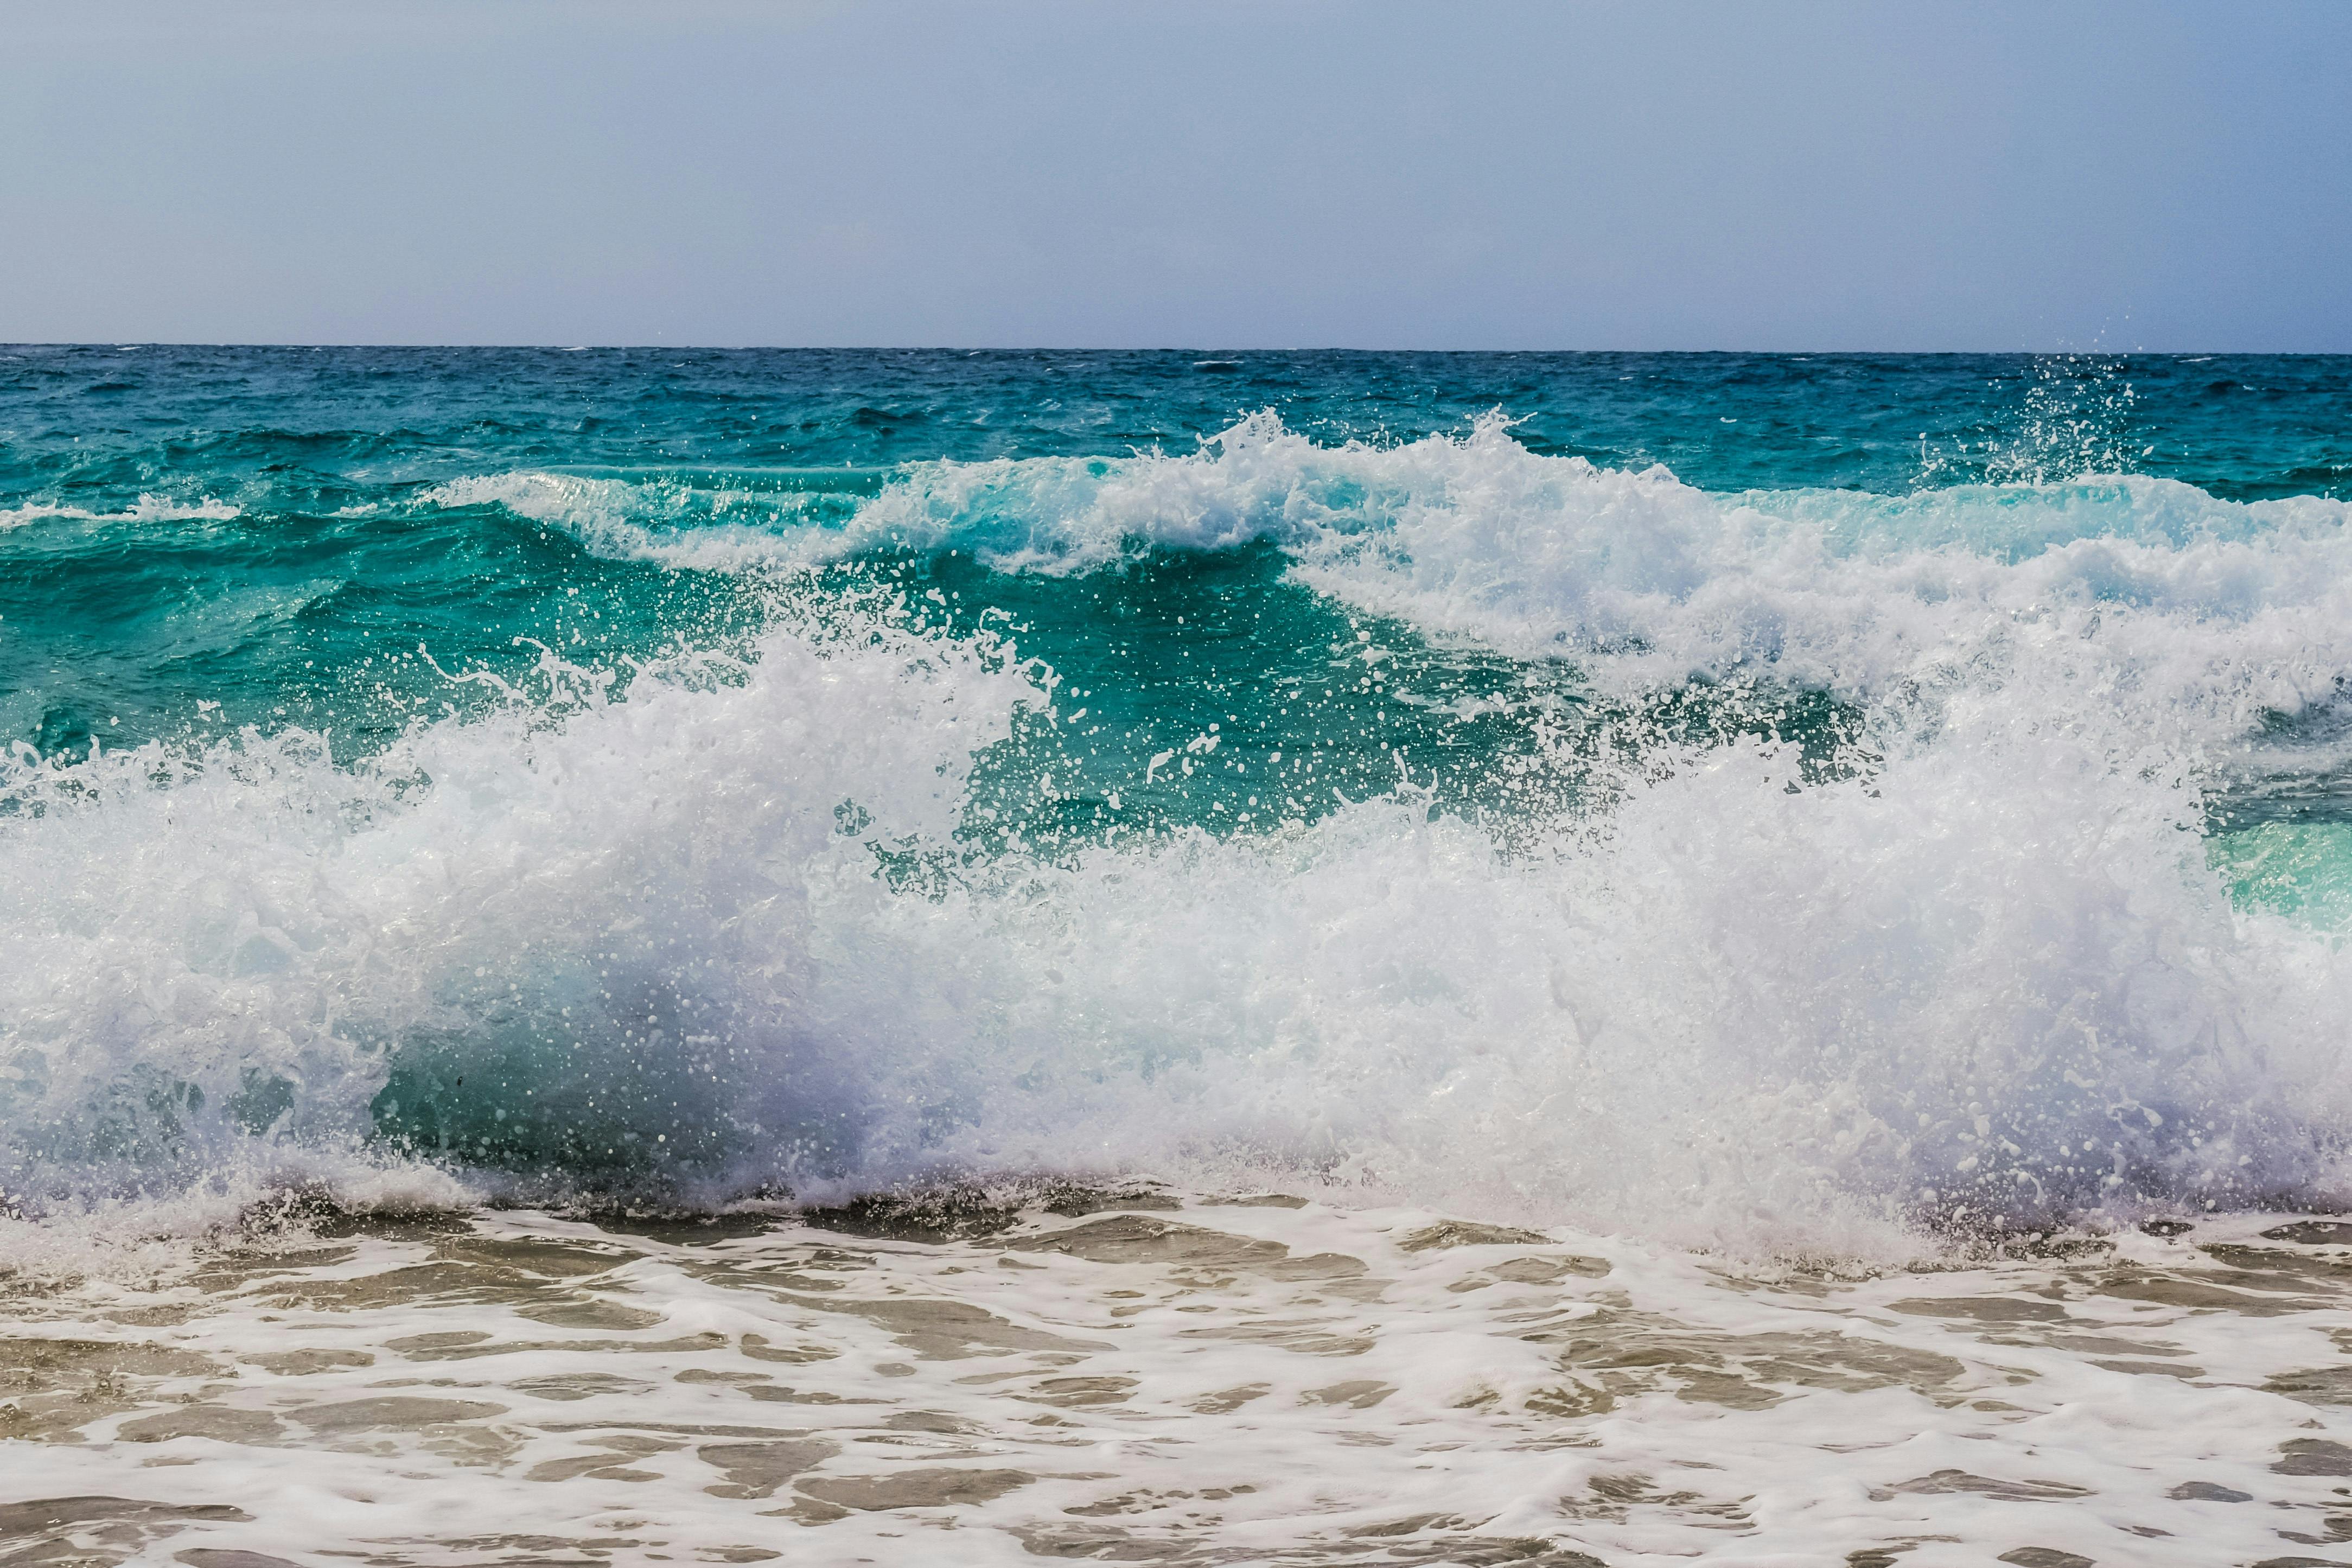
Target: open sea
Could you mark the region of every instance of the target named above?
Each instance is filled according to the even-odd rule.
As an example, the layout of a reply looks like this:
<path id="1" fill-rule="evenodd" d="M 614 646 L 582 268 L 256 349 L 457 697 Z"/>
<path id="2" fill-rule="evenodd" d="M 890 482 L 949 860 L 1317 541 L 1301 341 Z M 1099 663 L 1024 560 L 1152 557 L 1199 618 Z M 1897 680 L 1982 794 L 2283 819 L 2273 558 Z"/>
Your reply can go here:
<path id="1" fill-rule="evenodd" d="M 0 1564 L 1145 1563 L 1916 1568 L 2352 1564 L 2352 358 L 263 349 L 0 347 Z"/>

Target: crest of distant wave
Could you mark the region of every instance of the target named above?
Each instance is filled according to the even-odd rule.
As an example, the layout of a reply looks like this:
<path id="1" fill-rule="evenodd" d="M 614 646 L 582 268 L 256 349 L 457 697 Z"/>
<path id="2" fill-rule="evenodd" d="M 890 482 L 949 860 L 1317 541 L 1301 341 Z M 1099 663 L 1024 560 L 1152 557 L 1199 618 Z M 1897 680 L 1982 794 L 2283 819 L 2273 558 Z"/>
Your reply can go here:
<path id="1" fill-rule="evenodd" d="M 494 503 L 572 531 L 592 549 L 707 570 L 783 571 L 872 551 L 966 552 L 995 570 L 1064 574 L 1110 568 L 1151 549 L 1225 550 L 1265 540 L 1285 550 L 1303 581 L 1365 609 L 1520 655 L 1585 658 L 1595 679 L 1640 684 L 1769 666 L 1779 679 L 1865 696 L 1923 679 L 1974 680 L 2021 656 L 2126 666 L 2158 709 L 2218 704 L 2230 719 L 2332 699 L 2352 634 L 2352 506 L 2321 497 L 2230 503 L 2177 480 L 2095 475 L 2055 483 L 1965 486 L 1895 497 L 1848 491 L 1700 492 L 1659 468 L 1632 472 L 1528 452 L 1495 416 L 1465 437 L 1327 449 L 1286 430 L 1270 412 L 1240 422 L 1192 454 L 915 464 L 840 518 L 812 523 L 813 498 L 787 482 L 769 490 L 524 472 L 456 482 L 428 492 L 435 505 Z"/>

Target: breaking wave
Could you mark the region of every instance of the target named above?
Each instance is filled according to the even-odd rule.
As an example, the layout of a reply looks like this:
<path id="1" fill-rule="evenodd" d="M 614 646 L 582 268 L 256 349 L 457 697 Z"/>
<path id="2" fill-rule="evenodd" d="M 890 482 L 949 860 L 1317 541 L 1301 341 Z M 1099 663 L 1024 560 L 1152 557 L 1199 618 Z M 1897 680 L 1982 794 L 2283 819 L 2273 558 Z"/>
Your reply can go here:
<path id="1" fill-rule="evenodd" d="M 187 1184 L 241 1162 L 432 1161 L 478 1184 L 653 1185 L 701 1200 L 1040 1172 L 1284 1173 L 1481 1208 L 1703 1242 L 1777 1245 L 2161 1206 L 2324 1203 L 2342 1190 L 2352 1102 L 2340 1037 L 2352 996 L 2337 889 L 2352 848 L 2326 808 L 2234 829 L 2216 813 L 2283 770 L 2309 784 L 2352 666 L 2352 514 L 2323 498 L 2231 503 L 2179 482 L 2121 475 L 1879 496 L 1819 490 L 1726 494 L 1521 448 L 1504 422 L 1392 447 L 1319 447 L 1265 415 L 1181 456 L 919 464 L 844 480 L 492 475 L 424 490 L 422 509 L 494 508 L 571 532 L 590 552 L 758 579 L 776 608 L 745 646 L 671 655 L 618 686 L 550 656 L 488 716 L 418 724 L 367 760 L 339 763 L 300 729 L 0 764 L 0 1183 L 32 1204 Z M 1832 767 L 1766 729 L 1709 738 L 1628 720 L 1573 758 L 1576 781 L 1506 824 L 1447 808 L 1401 752 L 1387 791 L 1245 830 L 1161 826 L 1121 834 L 1118 789 L 1099 791 L 1100 833 L 1047 848 L 972 834 L 976 779 L 1031 727 L 1067 722 L 1074 704 L 1003 634 L 915 624 L 920 574 L 844 595 L 824 573 L 848 563 L 960 556 L 1048 584 L 1241 547 L 1278 549 L 1292 584 L 1433 646 L 1469 646 L 1619 699 L 1691 689 L 1825 691 L 1855 716 Z"/>

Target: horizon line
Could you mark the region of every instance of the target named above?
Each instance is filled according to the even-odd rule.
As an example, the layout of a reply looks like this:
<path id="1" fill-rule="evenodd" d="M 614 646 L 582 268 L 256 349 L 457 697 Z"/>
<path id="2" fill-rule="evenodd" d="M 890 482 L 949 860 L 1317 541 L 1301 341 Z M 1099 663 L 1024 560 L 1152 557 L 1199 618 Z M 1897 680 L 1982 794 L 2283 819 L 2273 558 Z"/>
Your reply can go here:
<path id="1" fill-rule="evenodd" d="M 855 344 L 483 342 L 320 342 L 114 338 L 85 340 L 0 340 L 0 350 L 194 348 L 306 351 L 352 351 L 625 353 L 645 352 L 738 353 L 746 353 L 985 354 L 1049 353 L 1160 355 L 1195 354 L 1207 361 L 1249 355 L 1351 354 L 1376 355 L 1788 357 L 1855 358 L 2134 357 L 2352 358 L 2352 350 L 2190 348 L 2183 349 L 2071 347 L 1980 349 L 1725 348 L 1601 348 L 1371 347 L 1339 345 L 1209 347 L 1177 345 L 1127 347 L 1056 344 Z"/>

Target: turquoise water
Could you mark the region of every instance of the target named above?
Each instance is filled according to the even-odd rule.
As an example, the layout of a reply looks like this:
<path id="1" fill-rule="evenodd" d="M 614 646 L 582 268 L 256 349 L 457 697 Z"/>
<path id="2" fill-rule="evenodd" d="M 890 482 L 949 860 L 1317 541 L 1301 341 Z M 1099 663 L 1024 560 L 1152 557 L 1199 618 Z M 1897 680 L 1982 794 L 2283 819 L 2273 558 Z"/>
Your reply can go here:
<path id="1" fill-rule="evenodd" d="M 1585 1218 L 1639 1225 L 1653 1203 L 1927 1215 L 2305 1199 L 2330 1188 L 2352 1121 L 2339 1043 L 2352 811 L 2341 689 L 2352 668 L 2352 360 L 2319 358 L 267 350 L 98 346 L 0 353 L 0 1187 L 39 1202 L 298 1168 L 327 1181 L 419 1159 L 481 1183 L 642 1184 L 698 1198 L 1053 1168 L 1262 1162 L 1430 1193 L 1467 1183 Z"/>

